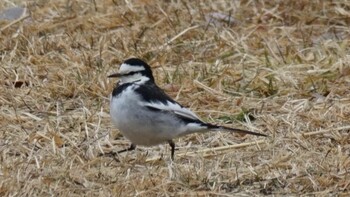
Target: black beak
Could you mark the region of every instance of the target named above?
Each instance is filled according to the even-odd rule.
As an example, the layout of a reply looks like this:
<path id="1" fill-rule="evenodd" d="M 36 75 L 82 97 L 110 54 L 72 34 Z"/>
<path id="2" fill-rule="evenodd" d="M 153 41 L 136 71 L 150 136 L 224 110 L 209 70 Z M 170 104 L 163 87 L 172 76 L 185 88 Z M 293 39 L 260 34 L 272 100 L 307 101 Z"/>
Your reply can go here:
<path id="1" fill-rule="evenodd" d="M 123 76 L 121 74 L 117 73 L 113 74 L 112 74 L 107 77 L 109 78 L 117 78 Z"/>

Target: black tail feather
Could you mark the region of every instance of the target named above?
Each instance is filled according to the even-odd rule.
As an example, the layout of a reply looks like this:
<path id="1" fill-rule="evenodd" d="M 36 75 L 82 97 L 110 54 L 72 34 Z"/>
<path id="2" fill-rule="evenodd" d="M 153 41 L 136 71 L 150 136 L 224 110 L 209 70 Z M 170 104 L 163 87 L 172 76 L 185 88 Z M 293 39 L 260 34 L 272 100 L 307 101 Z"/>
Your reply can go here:
<path id="1" fill-rule="evenodd" d="M 246 130 L 239 129 L 222 126 L 219 126 L 210 124 L 206 124 L 206 126 L 209 128 L 207 129 L 223 130 L 234 132 L 242 134 L 248 134 L 258 136 L 268 137 L 268 135 L 259 133 Z"/>

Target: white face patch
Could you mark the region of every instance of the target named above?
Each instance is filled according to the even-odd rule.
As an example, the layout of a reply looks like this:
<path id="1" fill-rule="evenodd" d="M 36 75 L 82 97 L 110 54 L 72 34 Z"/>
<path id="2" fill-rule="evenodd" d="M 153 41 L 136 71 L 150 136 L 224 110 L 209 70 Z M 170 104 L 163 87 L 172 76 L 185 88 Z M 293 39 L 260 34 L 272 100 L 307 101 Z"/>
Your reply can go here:
<path id="1" fill-rule="evenodd" d="M 127 74 L 131 72 L 136 72 L 145 70 L 145 69 L 142 65 L 138 66 L 132 66 L 128 64 L 123 63 L 123 65 L 122 63 L 119 70 L 119 74 Z"/>
<path id="2" fill-rule="evenodd" d="M 145 83 L 144 82 L 149 80 L 149 78 L 145 76 L 144 76 L 140 73 L 134 73 L 136 74 L 124 76 L 120 77 L 120 84 L 129 83 L 135 82 L 137 81 L 141 83 Z"/>
<path id="3" fill-rule="evenodd" d="M 137 81 L 141 81 L 143 82 L 149 80 L 149 78 L 145 76 L 144 77 L 141 73 L 137 73 L 140 71 L 144 71 L 145 69 L 142 65 L 138 66 L 133 66 L 128 64 L 122 63 L 124 64 L 121 64 L 118 74 L 122 75 L 120 78 L 120 84 L 136 82 Z M 130 74 L 133 73 L 135 74 Z M 123 76 L 124 75 L 126 76 Z"/>

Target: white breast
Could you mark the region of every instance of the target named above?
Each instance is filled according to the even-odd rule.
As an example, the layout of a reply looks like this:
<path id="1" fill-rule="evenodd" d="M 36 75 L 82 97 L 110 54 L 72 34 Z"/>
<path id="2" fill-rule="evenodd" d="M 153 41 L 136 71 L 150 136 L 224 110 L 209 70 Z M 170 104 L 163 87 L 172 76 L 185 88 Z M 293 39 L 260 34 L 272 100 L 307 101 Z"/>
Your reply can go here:
<path id="1" fill-rule="evenodd" d="M 123 92 L 116 96 L 111 98 L 110 108 L 110 112 L 112 121 L 119 131 L 127 138 L 136 145 L 142 145 L 149 146 L 158 144 L 172 139 L 182 134 L 186 133 L 187 129 L 186 125 L 182 122 L 181 122 L 173 116 L 169 114 L 163 113 L 159 111 L 152 111 L 145 107 L 143 102 L 141 102 L 141 97 L 134 92 L 133 89 L 136 86 L 128 86 Z"/>

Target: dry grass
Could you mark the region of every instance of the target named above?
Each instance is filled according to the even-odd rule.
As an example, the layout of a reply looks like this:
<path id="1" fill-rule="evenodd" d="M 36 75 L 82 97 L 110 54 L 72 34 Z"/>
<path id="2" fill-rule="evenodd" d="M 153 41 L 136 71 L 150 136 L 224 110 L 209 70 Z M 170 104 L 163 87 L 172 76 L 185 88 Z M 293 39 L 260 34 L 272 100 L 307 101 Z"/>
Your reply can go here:
<path id="1" fill-rule="evenodd" d="M 328 1 L 287 0 L 283 1 L 206 1 L 165 1 L 137 0 L 123 1 L 101 0 L 39 0 L 27 4 L 29 16 L 15 21 L 0 21 L 1 82 L 0 109 L 0 196 L 135 196 L 162 196 L 191 195 L 195 196 L 232 195 L 236 196 L 301 194 L 323 196 L 349 194 L 350 186 L 350 95 L 350 3 L 342 0 Z M 270 138 L 264 139 L 248 136 L 239 136 L 221 132 L 191 135 L 176 140 L 178 148 L 175 163 L 170 162 L 169 146 L 140 147 L 134 152 L 120 155 L 118 163 L 109 157 L 97 157 L 102 151 L 119 150 L 127 147 L 129 143 L 111 124 L 109 117 L 108 96 L 116 81 L 107 79 L 107 75 L 117 70 L 119 63 L 131 56 L 141 57 L 152 65 L 159 85 L 180 102 L 195 111 L 206 121 L 244 128 L 268 134 Z M 23 2 L 7 0 L 0 3 L 1 10 Z"/>

